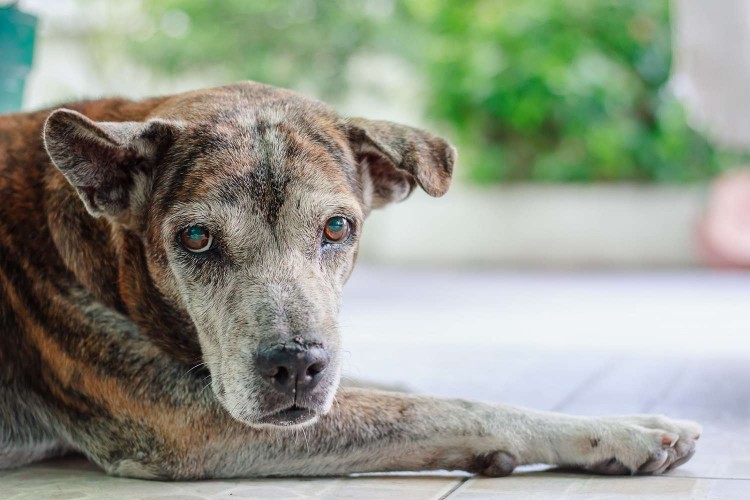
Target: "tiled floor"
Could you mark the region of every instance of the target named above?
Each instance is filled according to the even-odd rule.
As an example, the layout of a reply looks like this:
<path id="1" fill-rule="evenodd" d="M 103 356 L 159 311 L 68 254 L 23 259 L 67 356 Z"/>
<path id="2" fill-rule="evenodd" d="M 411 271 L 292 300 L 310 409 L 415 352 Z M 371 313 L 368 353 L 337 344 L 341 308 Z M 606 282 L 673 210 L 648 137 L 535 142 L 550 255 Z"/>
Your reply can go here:
<path id="1" fill-rule="evenodd" d="M 701 421 L 705 429 L 695 458 L 683 467 L 663 477 L 598 477 L 540 468 L 519 471 L 507 478 L 487 479 L 456 473 L 373 475 L 350 478 L 211 481 L 195 483 L 161 483 L 109 478 L 82 459 L 56 460 L 0 474 L 0 498 L 297 498 L 432 498 L 617 499 L 639 498 L 678 499 L 749 499 L 750 488 L 750 274 L 679 272 L 624 274 L 567 274 L 455 272 L 437 273 L 361 268 L 350 283 L 342 319 L 347 352 L 345 360 L 348 375 L 387 384 L 404 385 L 415 391 L 509 403 L 580 414 L 655 412 Z"/>

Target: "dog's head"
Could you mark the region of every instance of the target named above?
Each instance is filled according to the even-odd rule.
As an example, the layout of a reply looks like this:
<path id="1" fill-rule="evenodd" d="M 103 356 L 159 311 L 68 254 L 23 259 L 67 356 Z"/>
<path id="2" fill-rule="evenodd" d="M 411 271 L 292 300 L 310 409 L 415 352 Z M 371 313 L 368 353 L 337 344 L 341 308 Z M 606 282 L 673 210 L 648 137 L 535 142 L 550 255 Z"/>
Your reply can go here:
<path id="1" fill-rule="evenodd" d="M 417 185 L 431 195 L 440 196 L 448 190 L 456 151 L 445 141 L 424 131 L 386 122 L 341 118 L 325 105 L 284 90 L 253 83 L 245 83 L 179 95 L 165 101 L 142 122 L 95 122 L 76 112 L 62 109 L 50 114 L 43 133 L 49 156 L 75 189 L 92 217 L 102 217 L 141 240 L 150 277 L 163 296 L 194 324 L 214 392 L 223 406 L 237 419 L 251 425 L 300 425 L 329 410 L 340 378 L 341 357 L 337 318 L 342 287 L 352 270 L 365 217 L 374 208 L 405 199 Z"/>

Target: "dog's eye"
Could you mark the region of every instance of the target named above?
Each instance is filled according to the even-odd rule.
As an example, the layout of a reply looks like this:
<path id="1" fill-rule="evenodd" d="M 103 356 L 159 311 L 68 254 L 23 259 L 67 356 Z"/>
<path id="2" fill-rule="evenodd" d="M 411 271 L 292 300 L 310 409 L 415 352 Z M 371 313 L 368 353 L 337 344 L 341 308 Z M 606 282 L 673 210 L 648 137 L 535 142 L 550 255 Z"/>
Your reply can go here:
<path id="1" fill-rule="evenodd" d="M 180 234 L 180 239 L 183 246 L 190 252 L 199 253 L 204 252 L 210 249 L 212 242 L 212 237 L 206 228 L 199 226 L 190 226 L 182 231 Z"/>
<path id="2" fill-rule="evenodd" d="M 326 242 L 333 243 L 340 243 L 346 239 L 350 232 L 350 226 L 349 222 L 346 218 L 339 216 L 328 219 L 324 228 L 324 238 Z"/>

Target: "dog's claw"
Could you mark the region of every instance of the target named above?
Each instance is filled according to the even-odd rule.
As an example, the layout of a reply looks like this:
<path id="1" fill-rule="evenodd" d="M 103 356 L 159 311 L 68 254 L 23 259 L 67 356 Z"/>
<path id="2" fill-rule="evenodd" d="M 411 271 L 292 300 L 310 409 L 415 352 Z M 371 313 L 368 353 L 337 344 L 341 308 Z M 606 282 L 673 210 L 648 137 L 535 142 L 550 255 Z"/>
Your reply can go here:
<path id="1" fill-rule="evenodd" d="M 668 462 L 669 457 L 669 453 L 665 450 L 662 450 L 655 452 L 649 460 L 639 468 L 638 473 L 643 474 L 653 473 L 664 467 Z"/>
<path id="2" fill-rule="evenodd" d="M 666 469 L 668 471 L 680 466 L 687 462 L 692 458 L 695 453 L 695 448 L 693 448 L 683 457 L 678 459 L 668 466 Z"/>

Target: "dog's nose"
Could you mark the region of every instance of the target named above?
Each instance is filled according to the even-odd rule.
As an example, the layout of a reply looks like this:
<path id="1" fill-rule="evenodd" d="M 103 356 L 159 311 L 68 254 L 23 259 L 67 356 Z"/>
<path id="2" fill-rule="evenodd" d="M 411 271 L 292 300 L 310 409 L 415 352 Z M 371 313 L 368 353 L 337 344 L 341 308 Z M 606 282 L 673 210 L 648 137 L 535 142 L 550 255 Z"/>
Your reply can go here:
<path id="1" fill-rule="evenodd" d="M 256 355 L 256 365 L 260 373 L 277 391 L 287 394 L 292 394 L 296 391 L 302 391 L 310 390 L 318 384 L 329 362 L 328 352 L 318 344 L 307 344 L 303 342 L 292 341 L 287 343 L 259 349 Z"/>

